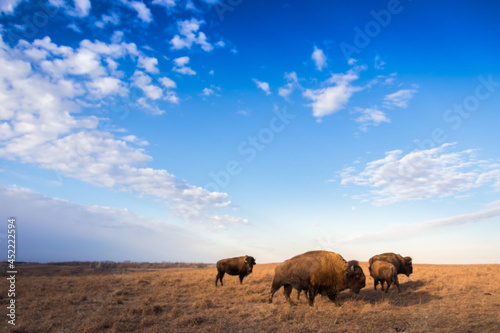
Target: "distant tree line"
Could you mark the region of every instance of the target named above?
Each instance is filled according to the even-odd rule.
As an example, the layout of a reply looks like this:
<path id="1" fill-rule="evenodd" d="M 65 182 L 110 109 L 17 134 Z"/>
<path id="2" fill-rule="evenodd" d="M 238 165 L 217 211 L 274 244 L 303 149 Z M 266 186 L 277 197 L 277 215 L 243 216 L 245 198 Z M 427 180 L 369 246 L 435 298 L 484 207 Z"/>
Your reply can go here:
<path id="1" fill-rule="evenodd" d="M 98 270 L 118 270 L 122 271 L 130 269 L 148 269 L 183 268 L 207 268 L 213 266 L 213 264 L 199 263 L 173 262 L 133 262 L 129 260 L 118 262 L 106 260 L 107 261 L 75 261 L 53 262 L 42 263 L 28 262 L 16 262 L 16 266 L 30 265 L 65 266 L 69 266 L 83 268 L 92 268 Z M 1 261 L 2 273 L 4 273 L 7 269 L 8 263 L 5 261 Z"/>

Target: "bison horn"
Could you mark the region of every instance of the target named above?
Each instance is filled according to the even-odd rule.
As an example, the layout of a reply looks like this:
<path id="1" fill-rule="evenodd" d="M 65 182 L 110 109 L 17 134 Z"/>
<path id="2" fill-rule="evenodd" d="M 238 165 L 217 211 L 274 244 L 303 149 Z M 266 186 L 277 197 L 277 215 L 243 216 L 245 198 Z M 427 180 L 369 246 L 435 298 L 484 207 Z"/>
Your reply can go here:
<path id="1" fill-rule="evenodd" d="M 353 264 L 351 267 L 351 271 L 354 271 L 355 269 Z"/>

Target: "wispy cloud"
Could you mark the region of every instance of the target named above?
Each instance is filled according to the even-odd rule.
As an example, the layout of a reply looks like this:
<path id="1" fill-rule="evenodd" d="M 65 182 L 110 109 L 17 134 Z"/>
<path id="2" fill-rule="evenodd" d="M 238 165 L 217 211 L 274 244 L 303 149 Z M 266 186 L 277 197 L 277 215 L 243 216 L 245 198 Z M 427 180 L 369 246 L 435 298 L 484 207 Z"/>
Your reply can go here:
<path id="1" fill-rule="evenodd" d="M 174 0 L 153 0 L 152 3 L 152 4 L 162 6 L 168 8 L 172 8 L 176 6 L 176 1 Z"/>
<path id="2" fill-rule="evenodd" d="M 269 83 L 260 81 L 256 79 L 252 79 L 255 83 L 259 89 L 260 89 L 266 93 L 266 95 L 270 95 L 271 94 L 270 89 Z"/>
<path id="3" fill-rule="evenodd" d="M 51 198 L 28 189 L 16 186 L 4 186 L 0 184 L 0 202 L 8 208 L 10 212 L 29 232 L 17 235 L 24 244 L 30 243 L 32 245 L 24 247 L 19 259 L 44 262 L 48 259 L 58 261 L 81 260 L 108 260 L 112 258 L 116 260 L 161 261 L 166 259 L 184 261 L 195 257 L 200 259 L 200 253 L 205 253 L 207 244 L 202 235 L 196 232 L 179 227 L 168 221 L 149 218 L 136 214 L 127 209 L 92 205 L 84 205 L 56 198 Z M 186 253 L 177 253 L 180 246 Z M 0 240 L 0 244 L 4 242 L 5 238 Z M 165 258 L 165 253 L 171 254 Z"/>
<path id="4" fill-rule="evenodd" d="M 306 89 L 303 94 L 303 96 L 313 101 L 310 105 L 313 110 L 313 116 L 319 119 L 323 117 L 334 113 L 345 108 L 346 105 L 353 94 L 355 92 L 362 90 L 362 88 L 354 86 L 351 83 L 359 78 L 358 73 L 354 70 L 350 69 L 347 73 L 333 74 L 325 83 L 328 87 L 317 89 Z"/>
<path id="5" fill-rule="evenodd" d="M 354 120 L 360 124 L 360 129 L 365 132 L 369 126 L 377 126 L 381 123 L 385 122 L 390 123 L 390 119 L 387 117 L 386 113 L 376 108 L 354 108 L 355 112 L 362 114 Z"/>
<path id="6" fill-rule="evenodd" d="M 163 93 L 160 87 L 152 84 L 152 78 L 141 71 L 136 70 L 132 77 L 133 85 L 141 89 L 145 93 L 147 97 L 153 100 L 156 100 L 162 97 Z"/>
<path id="7" fill-rule="evenodd" d="M 492 182 L 494 187 L 498 190 L 500 182 L 500 166 L 494 163 L 478 160 L 474 156 L 474 150 L 447 153 L 446 150 L 450 149 L 454 144 L 444 144 L 438 147 L 426 150 L 416 150 L 405 155 L 401 150 L 388 151 L 384 158 L 367 163 L 363 171 L 358 171 L 352 166 L 343 169 L 340 173 L 342 185 L 354 185 L 372 188 L 369 195 L 364 195 L 362 199 L 370 201 L 376 205 L 388 204 L 408 200 L 417 200 L 435 197 L 447 197 L 457 195 Z"/>
<path id="8" fill-rule="evenodd" d="M 395 239 L 402 240 L 414 238 L 420 235 L 431 232 L 436 229 L 458 226 L 468 224 L 478 223 L 484 221 L 495 218 L 500 217 L 500 201 L 496 201 L 488 204 L 484 209 L 471 213 L 414 223 L 404 224 L 394 224 L 386 229 L 375 232 L 362 233 L 334 242 L 337 245 L 362 242 L 372 242 L 391 241 Z"/>
<path id="9" fill-rule="evenodd" d="M 374 60 L 374 68 L 379 69 L 379 70 L 384 69 L 385 64 L 386 64 L 385 62 L 381 60 L 380 56 L 377 55 Z"/>
<path id="10" fill-rule="evenodd" d="M 289 97 L 293 92 L 296 88 L 301 88 L 300 84 L 298 82 L 298 78 L 296 72 L 292 72 L 290 73 L 285 73 L 285 75 L 284 76 L 287 82 L 284 86 L 279 88 L 278 90 L 278 94 L 282 97 L 288 100 Z"/>
<path id="11" fill-rule="evenodd" d="M 122 3 L 126 6 L 136 11 L 138 16 L 143 22 L 147 23 L 151 23 L 153 20 L 152 14 L 149 8 L 141 1 L 134 1 L 122 0 Z"/>
<path id="12" fill-rule="evenodd" d="M 384 97 L 384 105 L 389 108 L 394 106 L 402 108 L 406 108 L 408 107 L 408 103 L 413 97 L 417 91 L 416 89 L 402 89 L 398 91 L 390 94 L 389 94 Z"/>

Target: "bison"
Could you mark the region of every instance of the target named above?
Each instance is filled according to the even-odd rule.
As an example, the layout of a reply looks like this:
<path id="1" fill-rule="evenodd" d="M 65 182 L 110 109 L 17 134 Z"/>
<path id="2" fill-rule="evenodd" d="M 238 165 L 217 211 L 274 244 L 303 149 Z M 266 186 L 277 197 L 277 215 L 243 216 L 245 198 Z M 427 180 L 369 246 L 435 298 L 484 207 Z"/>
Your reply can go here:
<path id="1" fill-rule="evenodd" d="M 216 287 L 219 279 L 222 287 L 223 285 L 223 279 L 225 272 L 229 275 L 239 275 L 240 284 L 242 284 L 243 278 L 251 273 L 252 273 L 253 267 L 257 263 L 253 257 L 247 255 L 243 256 L 219 260 L 216 264 L 217 271 L 218 271 L 215 282 Z"/>
<path id="2" fill-rule="evenodd" d="M 314 305 L 314 299 L 317 294 L 328 296 L 331 301 L 335 302 L 337 293 L 348 288 L 357 293 L 365 286 L 365 276 L 357 261 L 346 262 L 339 254 L 327 251 L 309 251 L 280 263 L 275 269 L 275 275 L 272 283 L 271 294 L 268 303 L 272 303 L 274 293 L 283 285 L 286 300 L 291 304 L 290 294 L 293 288 L 299 290 L 306 290 L 310 305 Z"/>
<path id="3" fill-rule="evenodd" d="M 396 285 L 398 289 L 398 293 L 400 293 L 400 288 L 398 279 L 398 275 L 396 267 L 392 264 L 388 262 L 379 260 L 373 262 L 371 268 L 370 273 L 374 280 L 374 288 L 376 291 L 379 281 L 381 284 L 382 291 L 384 291 L 384 282 L 387 282 L 387 286 L 384 293 L 387 293 L 392 283 Z"/>
<path id="4" fill-rule="evenodd" d="M 369 259 L 369 270 L 371 275 L 372 266 L 375 261 L 384 261 L 393 264 L 398 274 L 404 274 L 409 277 L 412 272 L 413 272 L 412 259 L 411 257 L 403 257 L 399 254 L 391 253 L 384 253 L 382 254 L 376 255 Z"/>

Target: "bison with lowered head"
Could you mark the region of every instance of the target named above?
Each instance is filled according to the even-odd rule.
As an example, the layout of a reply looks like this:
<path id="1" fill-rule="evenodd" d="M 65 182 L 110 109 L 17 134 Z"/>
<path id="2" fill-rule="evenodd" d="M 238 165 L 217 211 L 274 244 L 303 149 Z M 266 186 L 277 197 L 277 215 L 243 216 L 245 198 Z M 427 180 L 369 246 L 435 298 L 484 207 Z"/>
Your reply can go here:
<path id="1" fill-rule="evenodd" d="M 369 259 L 369 271 L 373 278 L 372 271 L 372 266 L 375 261 L 384 261 L 393 264 L 396 269 L 397 274 L 404 274 L 409 277 L 412 272 L 413 274 L 412 258 L 407 256 L 408 257 L 403 257 L 399 254 L 391 253 L 385 253 L 378 255 L 376 255 Z"/>
<path id="2" fill-rule="evenodd" d="M 294 303 L 290 300 L 291 289 L 306 290 L 308 294 L 309 304 L 313 305 L 315 296 L 319 294 L 327 296 L 334 302 L 338 292 L 349 288 L 357 293 L 365 286 L 365 276 L 357 261 L 346 262 L 339 254 L 327 251 L 310 251 L 291 258 L 276 266 L 269 301 L 271 304 L 274 293 L 282 286 L 284 287 L 284 293 L 287 300 L 290 304 Z"/>
<path id="3" fill-rule="evenodd" d="M 219 279 L 222 287 L 223 285 L 223 279 L 225 272 L 229 275 L 239 275 L 240 284 L 242 284 L 243 278 L 251 273 L 252 273 L 253 267 L 256 263 L 254 258 L 247 255 L 243 256 L 225 259 L 219 260 L 216 265 L 217 271 L 218 271 L 215 282 L 216 287 Z"/>
<path id="4" fill-rule="evenodd" d="M 400 293 L 400 289 L 397 270 L 395 266 L 388 262 L 379 260 L 372 263 L 370 273 L 374 280 L 374 288 L 376 291 L 379 281 L 381 284 L 382 291 L 384 291 L 384 282 L 387 282 L 387 286 L 385 290 L 387 294 L 392 282 L 396 285 L 398 289 L 398 293 Z"/>

